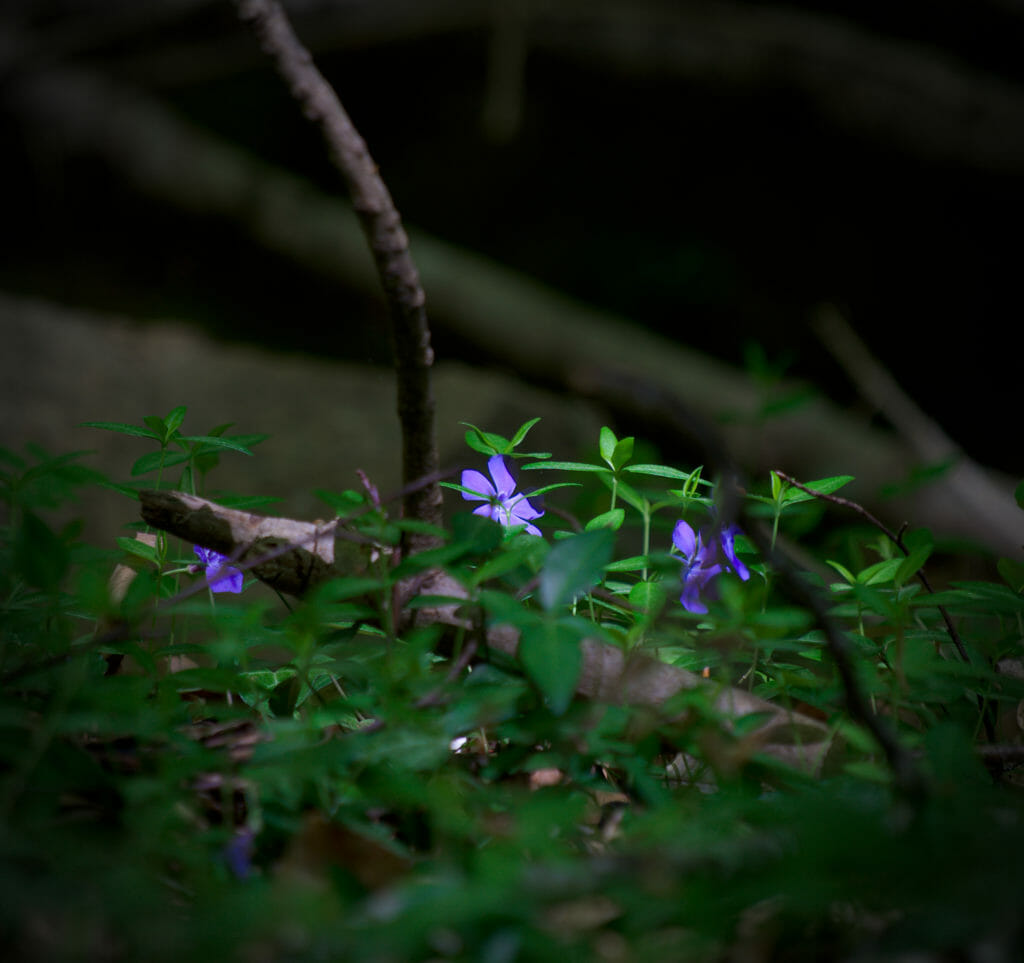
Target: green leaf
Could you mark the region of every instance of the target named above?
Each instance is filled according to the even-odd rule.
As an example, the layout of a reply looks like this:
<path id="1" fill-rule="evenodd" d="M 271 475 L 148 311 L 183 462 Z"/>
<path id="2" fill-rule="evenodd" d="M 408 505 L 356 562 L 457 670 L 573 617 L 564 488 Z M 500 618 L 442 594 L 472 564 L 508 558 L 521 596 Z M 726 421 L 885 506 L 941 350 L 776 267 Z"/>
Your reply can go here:
<path id="1" fill-rule="evenodd" d="M 535 538 L 512 545 L 483 564 L 473 574 L 473 585 L 480 585 L 488 580 L 505 574 L 523 565 L 528 565 L 537 560 L 538 556 L 546 549 L 546 543 L 540 539 Z"/>
<path id="2" fill-rule="evenodd" d="M 652 476 L 668 478 L 674 480 L 689 481 L 691 473 L 684 472 L 667 466 L 651 464 L 642 464 L 638 465 L 626 466 L 624 470 L 628 472 Z"/>
<path id="3" fill-rule="evenodd" d="M 239 452 L 251 456 L 253 453 L 244 445 L 234 440 L 215 436 L 205 435 L 198 436 L 182 436 L 179 440 L 185 442 L 196 444 L 200 444 L 219 449 L 225 449 Z"/>
<path id="4" fill-rule="evenodd" d="M 605 572 L 611 572 L 639 571 L 650 565 L 650 556 L 638 555 L 612 562 L 605 566 Z"/>
<path id="5" fill-rule="evenodd" d="M 599 451 L 602 458 L 607 462 L 609 466 L 614 467 L 613 462 L 613 455 L 617 442 L 617 438 L 613 431 L 607 426 L 603 426 L 600 430 L 599 441 Z"/>
<path id="6" fill-rule="evenodd" d="M 606 466 L 575 462 L 539 462 L 537 463 L 532 463 L 521 466 L 523 470 L 547 469 L 571 471 L 581 471 L 611 474 L 611 470 Z"/>
<path id="7" fill-rule="evenodd" d="M 808 488 L 820 494 L 831 494 L 854 480 L 854 476 L 842 475 L 802 483 Z M 785 492 L 782 498 L 782 502 L 788 505 L 810 500 L 816 496 L 791 486 Z"/>
<path id="8" fill-rule="evenodd" d="M 912 549 L 906 557 L 902 559 L 893 577 L 894 585 L 898 588 L 905 584 L 909 579 L 913 578 L 926 562 L 932 551 L 932 546 L 929 542 Z"/>
<path id="9" fill-rule="evenodd" d="M 631 588 L 628 598 L 630 604 L 646 612 L 656 614 L 664 605 L 667 597 L 667 593 L 664 584 L 659 581 L 642 581 L 637 583 Z"/>
<path id="10" fill-rule="evenodd" d="M 145 416 L 143 419 L 144 424 L 151 430 L 156 433 L 157 438 L 163 443 L 166 441 L 170 433 L 167 428 L 163 419 L 157 416 Z"/>
<path id="11" fill-rule="evenodd" d="M 541 692 L 551 712 L 556 715 L 564 714 L 571 702 L 582 666 L 582 655 L 578 636 L 561 623 L 547 619 L 527 626 L 522 631 L 517 656 L 527 675 Z"/>
<path id="12" fill-rule="evenodd" d="M 122 423 L 108 422 L 84 422 L 79 426 L 90 427 L 112 431 L 132 436 L 145 438 L 159 442 L 163 441 L 161 436 L 150 430 L 136 426 Z"/>
<path id="13" fill-rule="evenodd" d="M 1015 489 L 1014 495 L 1017 503 L 1020 508 L 1024 509 L 1024 481 L 1021 481 Z"/>
<path id="14" fill-rule="evenodd" d="M 164 419 L 164 423 L 166 427 L 167 437 L 171 434 L 183 423 L 187 409 L 186 406 L 178 406 L 171 411 Z"/>
<path id="15" fill-rule="evenodd" d="M 501 435 L 485 432 L 470 423 L 459 422 L 470 429 L 466 434 L 465 439 L 468 446 L 480 453 L 490 456 L 505 453 L 511 450 L 510 442 Z"/>
<path id="16" fill-rule="evenodd" d="M 263 433 L 251 433 L 249 434 L 239 434 L 230 436 L 230 440 L 237 444 L 250 448 L 257 444 L 261 443 L 268 439 L 271 435 Z M 219 437 L 220 433 L 216 430 L 211 430 L 207 435 Z M 224 428 L 231 426 L 225 425 Z"/>
<path id="17" fill-rule="evenodd" d="M 834 568 L 851 585 L 857 581 L 854 575 L 845 567 L 842 564 L 832 560 L 827 560 L 827 564 Z"/>
<path id="18" fill-rule="evenodd" d="M 1000 558 L 997 563 L 997 569 L 1000 575 L 1011 589 L 1015 592 L 1020 593 L 1024 590 L 1024 564 L 1017 561 L 1006 558 Z"/>
<path id="19" fill-rule="evenodd" d="M 510 448 L 516 448 L 525 438 L 530 429 L 541 420 L 538 416 L 523 424 L 515 433 L 510 442 Z"/>
<path id="20" fill-rule="evenodd" d="M 625 517 L 625 511 L 621 508 L 615 508 L 595 517 L 588 522 L 585 527 L 585 531 L 591 531 L 602 528 L 606 528 L 616 531 L 620 528 L 624 521 Z"/>
<path id="21" fill-rule="evenodd" d="M 605 567 L 611 559 L 614 543 L 614 534 L 610 529 L 605 528 L 580 534 L 561 541 L 550 550 L 541 573 L 538 594 L 541 605 L 548 610 L 570 604 L 599 581 Z"/>
<path id="22" fill-rule="evenodd" d="M 612 466 L 616 471 L 622 469 L 632 456 L 634 448 L 635 439 L 632 437 L 627 437 L 619 441 L 616 445 L 612 454 L 611 460 Z"/>
<path id="23" fill-rule="evenodd" d="M 892 581 L 897 571 L 904 560 L 897 558 L 881 561 L 865 568 L 857 576 L 858 583 L 865 585 L 877 585 Z"/>
<path id="24" fill-rule="evenodd" d="M 159 564 L 159 556 L 156 548 L 136 538 L 118 537 L 116 540 L 119 547 L 128 554 L 138 557 L 148 562 L 155 564 Z"/>

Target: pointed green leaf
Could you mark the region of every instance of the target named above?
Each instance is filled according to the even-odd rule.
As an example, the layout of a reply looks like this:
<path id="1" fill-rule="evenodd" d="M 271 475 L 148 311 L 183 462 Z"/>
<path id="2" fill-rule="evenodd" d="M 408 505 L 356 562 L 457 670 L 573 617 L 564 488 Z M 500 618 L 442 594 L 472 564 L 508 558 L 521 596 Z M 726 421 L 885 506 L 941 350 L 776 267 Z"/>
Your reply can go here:
<path id="1" fill-rule="evenodd" d="M 997 564 L 997 569 L 1000 575 L 1011 589 L 1015 592 L 1020 593 L 1024 590 L 1024 565 L 1020 562 L 1006 558 L 1000 558 Z"/>
<path id="2" fill-rule="evenodd" d="M 857 576 L 858 583 L 865 585 L 878 585 L 891 581 L 899 568 L 903 559 L 895 558 L 881 561 L 865 568 Z"/>
<path id="3" fill-rule="evenodd" d="M 251 456 L 253 453 L 244 445 L 234 440 L 215 436 L 205 435 L 199 436 L 184 436 L 180 438 L 181 441 L 196 444 L 201 444 L 220 449 L 225 449 L 239 452 Z"/>
<path id="4" fill-rule="evenodd" d="M 163 438 L 151 430 L 128 424 L 112 422 L 85 422 L 80 425 L 84 427 L 90 427 L 112 431 L 136 437 L 141 437 L 160 442 Z"/>
<path id="5" fill-rule="evenodd" d="M 152 431 L 153 431 L 161 442 L 165 441 L 169 434 L 164 420 L 158 416 L 145 416 L 143 419 L 144 424 Z"/>
<path id="6" fill-rule="evenodd" d="M 840 563 L 832 560 L 827 560 L 827 564 L 834 568 L 836 571 L 840 573 L 845 580 L 852 585 L 856 582 L 856 579 L 850 571 Z"/>
<path id="7" fill-rule="evenodd" d="M 164 418 L 164 421 L 168 435 L 174 432 L 183 423 L 187 410 L 186 406 L 177 406 Z"/>
<path id="8" fill-rule="evenodd" d="M 574 633 L 556 621 L 547 619 L 524 627 L 522 632 L 517 655 L 527 675 L 539 689 L 552 713 L 559 715 L 565 712 L 571 702 L 582 666 L 582 656 L 579 640 Z"/>
<path id="9" fill-rule="evenodd" d="M 806 487 L 819 494 L 831 494 L 854 480 L 854 476 L 843 475 L 826 478 L 804 483 Z M 783 503 L 789 505 L 813 499 L 816 496 L 791 486 L 785 492 L 782 498 Z"/>
<path id="10" fill-rule="evenodd" d="M 523 424 L 515 433 L 510 443 L 511 448 L 517 447 L 525 438 L 530 429 L 541 420 L 538 416 Z"/>
<path id="11" fill-rule="evenodd" d="M 689 481 L 692 473 L 684 472 L 677 469 L 666 466 L 650 464 L 641 464 L 637 465 L 626 466 L 624 470 L 628 472 L 685 481 Z"/>
<path id="12" fill-rule="evenodd" d="M 634 437 L 628 437 L 621 440 L 616 444 L 611 457 L 612 466 L 616 471 L 621 470 L 633 455 L 635 441 Z"/>
<path id="13" fill-rule="evenodd" d="M 611 562 L 605 567 L 605 572 L 614 572 L 639 571 L 647 567 L 651 564 L 651 560 L 649 556 L 643 555 L 639 555 Z"/>
<path id="14" fill-rule="evenodd" d="M 902 559 L 893 577 L 894 586 L 900 587 L 916 575 L 923 566 L 931 554 L 933 545 L 927 543 L 911 549 L 908 555 Z"/>
<path id="15" fill-rule="evenodd" d="M 602 528 L 607 528 L 613 531 L 617 531 L 624 522 L 625 512 L 623 508 L 615 508 L 595 517 L 588 522 L 585 527 L 585 531 L 591 531 Z"/>
<path id="16" fill-rule="evenodd" d="M 667 596 L 664 584 L 659 581 L 642 581 L 635 584 L 630 590 L 628 598 L 630 604 L 643 611 L 653 614 L 657 614 L 665 603 Z"/>
<path id="17" fill-rule="evenodd" d="M 605 466 L 575 462 L 538 462 L 520 466 L 524 470 L 550 469 L 555 470 L 593 472 L 610 474 L 611 470 Z"/>
<path id="18" fill-rule="evenodd" d="M 159 556 L 156 548 L 136 538 L 118 537 L 116 541 L 119 547 L 128 554 L 132 555 L 154 564 L 159 564 Z"/>
<path id="19" fill-rule="evenodd" d="M 599 441 L 599 451 L 602 458 L 608 465 L 613 467 L 612 459 L 617 442 L 617 438 L 613 431 L 607 426 L 603 426 L 600 430 Z"/>
<path id="20" fill-rule="evenodd" d="M 484 432 L 476 426 L 466 422 L 459 422 L 470 429 L 466 436 L 467 445 L 481 453 L 489 455 L 505 453 L 511 450 L 510 442 L 503 436 L 493 433 Z"/>
<path id="21" fill-rule="evenodd" d="M 606 528 L 576 535 L 561 541 L 550 550 L 541 573 L 538 594 L 542 606 L 549 610 L 569 604 L 596 584 L 602 576 L 604 567 L 611 559 L 614 543 L 614 533 Z"/>

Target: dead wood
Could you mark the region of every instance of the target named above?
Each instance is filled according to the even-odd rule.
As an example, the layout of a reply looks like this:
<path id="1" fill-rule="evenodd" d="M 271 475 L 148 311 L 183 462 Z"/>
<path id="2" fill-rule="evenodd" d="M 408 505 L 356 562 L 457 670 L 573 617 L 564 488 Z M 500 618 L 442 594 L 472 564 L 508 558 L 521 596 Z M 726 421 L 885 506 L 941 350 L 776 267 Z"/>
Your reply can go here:
<path id="1" fill-rule="evenodd" d="M 181 492 L 146 490 L 140 492 L 141 514 L 147 524 L 193 543 L 228 556 L 232 563 L 243 569 L 250 569 L 257 578 L 281 592 L 301 596 L 313 586 L 337 574 L 334 567 L 335 523 L 307 522 L 265 516 L 223 507 L 200 497 Z"/>

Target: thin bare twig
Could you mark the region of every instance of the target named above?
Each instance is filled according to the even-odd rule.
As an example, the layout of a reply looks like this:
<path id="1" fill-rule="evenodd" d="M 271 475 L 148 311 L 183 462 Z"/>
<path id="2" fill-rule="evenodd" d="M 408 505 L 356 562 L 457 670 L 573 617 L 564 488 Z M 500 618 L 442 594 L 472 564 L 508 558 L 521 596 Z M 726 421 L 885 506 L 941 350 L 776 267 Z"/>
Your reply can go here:
<path id="1" fill-rule="evenodd" d="M 398 384 L 398 408 L 403 440 L 403 482 L 435 474 L 440 466 L 434 426 L 434 404 L 430 376 L 433 359 L 423 288 L 409 249 L 409 241 L 398 212 L 366 146 L 330 84 L 317 69 L 308 50 L 299 41 L 277 0 L 234 0 L 241 19 L 252 27 L 264 51 L 272 57 L 277 69 L 306 116 L 318 125 L 325 139 L 332 161 L 344 178 L 374 258 L 388 304 L 391 322 L 390 333 Z M 441 488 L 434 483 L 409 492 L 404 503 L 405 516 L 433 524 L 442 522 Z M 406 533 L 403 538 L 405 554 L 437 545 L 437 537 L 423 533 Z"/>
<path id="2" fill-rule="evenodd" d="M 814 497 L 854 511 L 881 531 L 903 552 L 904 556 L 909 556 L 909 551 L 904 543 L 902 535 L 906 526 L 901 527 L 900 531 L 895 533 L 862 506 L 855 502 L 833 494 L 821 492 L 806 486 L 782 471 L 774 470 L 774 474 L 788 483 Z M 948 611 L 943 605 L 937 607 L 944 621 L 948 633 L 964 662 L 970 664 L 970 658 Z M 922 567 L 915 574 L 929 594 L 934 594 L 934 590 Z"/>

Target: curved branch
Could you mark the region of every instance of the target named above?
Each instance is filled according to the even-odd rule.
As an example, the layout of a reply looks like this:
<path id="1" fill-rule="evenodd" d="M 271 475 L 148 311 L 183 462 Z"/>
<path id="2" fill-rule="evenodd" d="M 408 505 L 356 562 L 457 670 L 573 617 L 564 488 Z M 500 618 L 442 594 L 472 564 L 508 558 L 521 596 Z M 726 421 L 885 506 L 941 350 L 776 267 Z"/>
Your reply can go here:
<path id="1" fill-rule="evenodd" d="M 392 344 L 398 384 L 398 408 L 403 440 L 403 480 L 407 483 L 439 471 L 439 458 L 434 429 L 434 403 L 429 375 L 433 359 L 422 284 L 409 250 L 409 242 L 398 212 L 366 146 L 331 86 L 317 69 L 308 50 L 300 43 L 277 0 L 235 0 L 241 19 L 250 25 L 306 116 L 318 125 L 328 146 L 331 159 L 344 178 L 376 264 L 390 311 Z M 433 524 L 441 522 L 442 498 L 437 483 L 410 491 L 405 500 L 405 516 Z M 433 535 L 409 535 L 405 549 L 414 552 L 435 543 Z"/>

